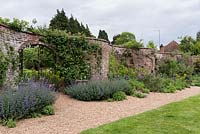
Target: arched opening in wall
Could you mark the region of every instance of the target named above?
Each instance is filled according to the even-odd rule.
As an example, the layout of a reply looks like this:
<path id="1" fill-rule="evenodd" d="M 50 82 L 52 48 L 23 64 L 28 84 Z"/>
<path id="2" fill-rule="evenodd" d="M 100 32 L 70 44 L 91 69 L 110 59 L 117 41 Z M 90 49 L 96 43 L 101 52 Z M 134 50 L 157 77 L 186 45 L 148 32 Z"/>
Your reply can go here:
<path id="1" fill-rule="evenodd" d="M 55 67 L 57 60 L 55 49 L 45 44 L 36 44 L 26 43 L 21 46 L 18 51 L 19 53 L 19 63 L 20 77 L 23 78 L 27 78 L 34 77 L 37 79 L 38 79 L 42 76 L 56 72 Z M 50 76 L 46 76 L 44 77 L 48 77 Z"/>

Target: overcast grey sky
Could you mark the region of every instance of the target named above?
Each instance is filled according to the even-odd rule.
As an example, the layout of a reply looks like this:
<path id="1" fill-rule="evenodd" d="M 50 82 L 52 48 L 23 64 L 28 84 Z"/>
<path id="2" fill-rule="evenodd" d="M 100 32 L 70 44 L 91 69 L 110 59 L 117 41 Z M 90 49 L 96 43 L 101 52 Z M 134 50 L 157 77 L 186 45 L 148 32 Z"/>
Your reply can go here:
<path id="1" fill-rule="evenodd" d="M 187 35 L 196 36 L 196 32 L 200 30 L 200 0 L 0 0 L 1 5 L 0 12 L 0 17 L 13 18 L 17 18 L 26 20 L 30 21 L 36 17 L 39 25 L 48 24 L 50 20 L 56 13 L 56 9 L 61 9 L 63 8 L 68 16 L 72 14 L 81 21 L 85 24 L 88 24 L 93 34 L 97 36 L 99 29 L 103 29 L 107 31 L 111 40 L 114 34 L 115 35 L 120 33 L 124 31 L 128 31 L 134 33 L 138 40 L 143 39 L 145 43 L 152 39 L 158 45 L 158 33 L 154 30 L 161 30 L 161 43 L 165 44 L 173 40 L 177 40 L 178 42 L 178 37 Z"/>

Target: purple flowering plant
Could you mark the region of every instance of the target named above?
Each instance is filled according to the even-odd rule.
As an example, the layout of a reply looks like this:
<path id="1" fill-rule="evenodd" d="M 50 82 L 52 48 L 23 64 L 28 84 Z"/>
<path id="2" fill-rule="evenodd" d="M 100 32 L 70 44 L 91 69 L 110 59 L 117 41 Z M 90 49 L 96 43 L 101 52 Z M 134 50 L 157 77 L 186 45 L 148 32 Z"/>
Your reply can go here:
<path id="1" fill-rule="evenodd" d="M 25 118 L 31 115 L 31 113 L 37 112 L 41 112 L 42 109 L 46 106 L 51 105 L 54 103 L 55 99 L 55 92 L 54 86 L 51 85 L 44 81 L 38 81 L 38 82 L 31 80 L 27 81 L 29 82 L 23 82 L 19 83 L 17 90 L 10 90 L 6 91 L 1 94 L 0 95 L 0 120 L 6 120 L 11 119 L 16 120 L 20 119 Z"/>

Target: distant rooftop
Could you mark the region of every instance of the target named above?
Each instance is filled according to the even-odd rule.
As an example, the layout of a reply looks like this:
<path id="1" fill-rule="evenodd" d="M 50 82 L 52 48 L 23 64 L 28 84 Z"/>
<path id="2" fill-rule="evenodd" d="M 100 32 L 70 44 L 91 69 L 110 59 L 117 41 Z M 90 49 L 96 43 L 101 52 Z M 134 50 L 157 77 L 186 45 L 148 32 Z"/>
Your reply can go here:
<path id="1" fill-rule="evenodd" d="M 174 40 L 172 41 L 168 44 L 165 46 L 161 45 L 160 48 L 160 52 L 171 52 L 175 51 L 179 49 L 179 44 L 175 41 Z"/>

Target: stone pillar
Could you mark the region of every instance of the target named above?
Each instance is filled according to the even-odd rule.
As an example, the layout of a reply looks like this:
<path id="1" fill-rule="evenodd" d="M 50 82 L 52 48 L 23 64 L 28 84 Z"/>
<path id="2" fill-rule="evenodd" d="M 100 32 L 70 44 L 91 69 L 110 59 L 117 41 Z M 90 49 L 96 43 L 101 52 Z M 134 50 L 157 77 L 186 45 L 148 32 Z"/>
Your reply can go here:
<path id="1" fill-rule="evenodd" d="M 90 43 L 96 43 L 100 45 L 101 49 L 101 53 L 102 55 L 100 65 L 101 63 L 101 67 L 99 71 L 97 68 L 96 66 L 95 68 L 97 61 L 97 59 L 94 59 L 97 57 L 91 57 L 92 66 L 93 70 L 92 68 L 92 73 L 91 80 L 103 80 L 108 78 L 109 68 L 109 60 L 110 54 L 112 50 L 112 48 L 109 44 L 108 42 L 99 40 L 89 40 Z"/>
<path id="2" fill-rule="evenodd" d="M 107 79 L 108 78 L 109 68 L 109 62 L 110 54 L 112 50 L 112 47 L 107 43 L 103 43 L 102 46 L 102 62 L 101 75 L 101 79 Z"/>

